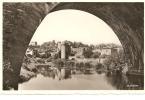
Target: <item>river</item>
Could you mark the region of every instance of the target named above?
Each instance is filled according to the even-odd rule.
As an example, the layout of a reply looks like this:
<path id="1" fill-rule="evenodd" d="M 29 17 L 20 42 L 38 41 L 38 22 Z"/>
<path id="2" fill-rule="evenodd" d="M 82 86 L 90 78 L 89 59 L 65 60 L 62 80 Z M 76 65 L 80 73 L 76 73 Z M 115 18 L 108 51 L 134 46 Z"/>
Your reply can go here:
<path id="1" fill-rule="evenodd" d="M 126 87 L 128 87 L 132 85 L 128 84 L 127 85 L 128 80 L 126 76 L 121 76 L 121 77 L 116 75 L 114 76 L 109 77 L 104 73 L 99 73 L 95 72 L 86 74 L 80 72 L 74 73 L 73 73 L 69 70 L 64 69 L 58 70 L 53 70 L 42 68 L 41 68 L 37 74 L 37 76 L 30 79 L 30 80 L 19 84 L 19 90 L 109 90 L 126 89 L 131 89 Z M 139 86 L 133 84 L 132 86 L 137 87 Z M 140 88 L 136 88 L 138 89 Z"/>

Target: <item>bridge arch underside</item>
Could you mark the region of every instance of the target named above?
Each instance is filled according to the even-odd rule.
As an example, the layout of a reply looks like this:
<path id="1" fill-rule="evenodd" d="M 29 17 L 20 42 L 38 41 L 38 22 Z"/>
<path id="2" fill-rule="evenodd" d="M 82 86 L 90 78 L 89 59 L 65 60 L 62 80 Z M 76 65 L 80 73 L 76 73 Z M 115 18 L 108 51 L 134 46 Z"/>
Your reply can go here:
<path id="1" fill-rule="evenodd" d="M 8 84 L 6 82 L 7 78 L 11 77 L 9 84 L 10 85 L 16 89 L 18 89 L 18 77 L 20 73 L 21 66 L 24 55 L 30 41 L 35 31 L 45 16 L 51 12 L 67 9 L 73 9 L 85 11 L 94 15 L 98 17 L 108 24 L 113 30 L 118 37 L 124 49 L 127 58 L 129 58 L 134 67 L 138 69 L 144 69 L 144 7 L 143 3 L 60 3 L 54 6 L 52 5 L 54 4 L 46 3 L 4 3 L 3 6 L 3 19 L 3 55 L 4 67 L 3 76 L 4 74 L 3 83 L 4 81 L 3 86 L 4 85 Z M 5 65 L 4 65 L 6 61 L 9 62 L 10 67 Z M 4 70 L 7 69 L 9 70 Z"/>

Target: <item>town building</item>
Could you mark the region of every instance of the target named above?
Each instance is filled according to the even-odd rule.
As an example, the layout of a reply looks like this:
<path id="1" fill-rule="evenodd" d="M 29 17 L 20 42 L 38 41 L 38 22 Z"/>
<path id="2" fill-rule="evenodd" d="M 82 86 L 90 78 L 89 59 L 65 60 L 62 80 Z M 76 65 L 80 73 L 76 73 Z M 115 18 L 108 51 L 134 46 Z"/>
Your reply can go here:
<path id="1" fill-rule="evenodd" d="M 118 52 L 124 48 L 118 47 L 113 47 L 115 48 L 107 47 L 106 48 L 96 49 L 93 50 L 93 52 L 100 52 L 102 56 L 103 55 L 111 56 L 109 55 L 116 56 L 118 55 L 116 54 L 120 53 Z"/>
<path id="2" fill-rule="evenodd" d="M 37 46 L 37 42 L 30 42 L 29 46 Z"/>
<path id="3" fill-rule="evenodd" d="M 32 56 L 30 57 L 35 56 L 36 56 L 38 51 L 39 51 L 40 47 L 37 43 L 38 42 L 30 42 L 25 54 L 27 56 Z"/>
<path id="4" fill-rule="evenodd" d="M 71 48 L 73 52 L 77 53 L 74 55 L 79 56 L 83 55 L 84 50 L 88 48 L 86 47 L 81 47 L 77 48 Z"/>

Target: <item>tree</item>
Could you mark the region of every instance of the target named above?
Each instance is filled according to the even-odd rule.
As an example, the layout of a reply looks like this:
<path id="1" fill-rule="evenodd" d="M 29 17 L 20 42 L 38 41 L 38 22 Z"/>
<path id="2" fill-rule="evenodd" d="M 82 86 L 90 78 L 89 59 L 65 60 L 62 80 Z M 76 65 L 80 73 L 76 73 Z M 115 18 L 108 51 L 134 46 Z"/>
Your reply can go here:
<path id="1" fill-rule="evenodd" d="M 93 52 L 92 58 L 99 58 L 101 54 L 100 52 L 95 52 L 94 54 Z"/>
<path id="2" fill-rule="evenodd" d="M 124 60 L 125 56 L 123 50 L 122 50 L 118 53 L 117 57 L 115 57 L 111 56 L 107 57 L 107 59 L 103 62 L 105 66 L 109 69 L 112 69 L 112 66 L 116 67 L 117 66 L 121 64 L 124 64 L 125 62 L 125 58 Z"/>
<path id="3" fill-rule="evenodd" d="M 92 43 L 89 47 L 92 51 L 95 47 Z"/>
<path id="4" fill-rule="evenodd" d="M 93 53 L 91 49 L 86 49 L 88 50 L 84 50 L 83 53 L 84 57 L 87 58 L 91 58 L 91 57 Z"/>

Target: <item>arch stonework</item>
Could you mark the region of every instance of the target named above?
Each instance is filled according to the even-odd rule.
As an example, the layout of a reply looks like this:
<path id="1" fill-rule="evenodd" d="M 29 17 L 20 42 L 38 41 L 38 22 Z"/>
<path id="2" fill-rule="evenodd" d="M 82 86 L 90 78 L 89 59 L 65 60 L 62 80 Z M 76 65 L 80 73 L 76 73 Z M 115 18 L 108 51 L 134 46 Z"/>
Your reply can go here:
<path id="1" fill-rule="evenodd" d="M 18 88 L 18 80 L 20 72 L 22 62 L 25 52 L 30 41 L 37 28 L 45 16 L 51 12 L 67 9 L 73 9 L 85 11 L 94 15 L 98 17 L 108 24 L 113 30 L 118 37 L 123 47 L 127 57 L 130 59 L 133 66 L 137 68 L 138 69 L 144 69 L 144 4 L 142 3 L 86 3 L 78 2 L 76 3 L 71 2 L 67 3 L 15 3 L 4 3 L 3 6 L 3 60 L 4 64 L 3 65 L 3 69 L 9 69 L 3 71 L 3 85 L 7 85 L 7 78 L 11 77 L 11 79 L 8 83 L 17 90 Z M 10 62 L 6 65 L 5 62 Z"/>

